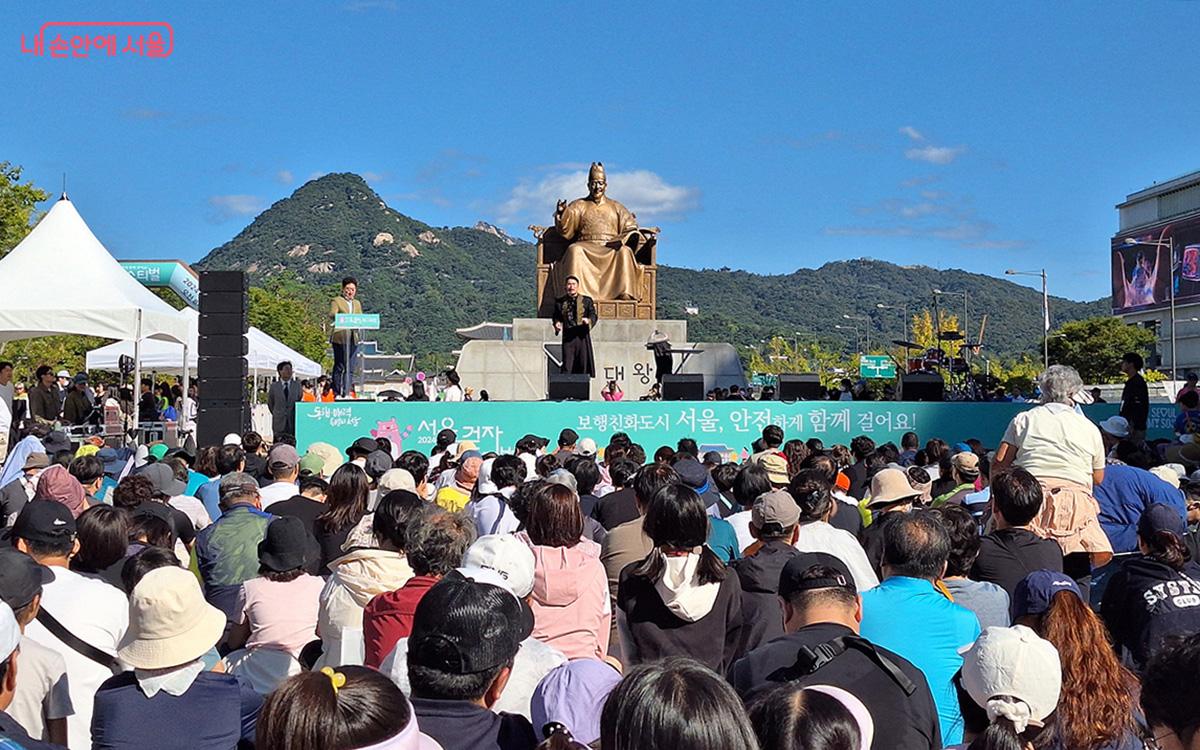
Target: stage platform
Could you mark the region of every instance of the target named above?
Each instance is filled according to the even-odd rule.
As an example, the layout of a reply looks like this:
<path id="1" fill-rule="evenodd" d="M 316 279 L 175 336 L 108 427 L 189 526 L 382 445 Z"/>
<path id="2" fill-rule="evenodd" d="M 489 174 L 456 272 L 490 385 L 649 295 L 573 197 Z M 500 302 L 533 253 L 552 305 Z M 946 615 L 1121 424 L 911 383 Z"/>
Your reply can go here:
<path id="1" fill-rule="evenodd" d="M 852 437 L 867 434 L 878 443 L 899 442 L 904 432 L 915 431 L 922 442 L 937 436 L 951 443 L 977 437 L 989 448 L 996 447 L 1013 415 L 1035 404 L 955 402 L 847 402 L 813 401 L 783 402 L 734 401 L 712 402 L 600 402 L 379 402 L 297 403 L 297 441 L 301 452 L 311 442 L 322 441 L 343 449 L 362 436 L 386 437 L 402 450 L 416 449 L 428 454 L 440 429 L 454 428 L 460 440 L 473 440 L 481 451 L 511 451 L 516 441 L 527 433 L 545 437 L 553 444 L 561 430 L 568 427 L 604 446 L 614 432 L 624 432 L 649 451 L 687 437 L 695 439 L 703 451 L 716 450 L 730 455 L 745 456 L 765 425 L 779 424 L 788 438 L 819 438 L 827 444 L 848 443 Z M 1150 437 L 1170 436 L 1176 410 L 1170 403 L 1151 405 Z M 1117 404 L 1098 404 L 1084 408 L 1088 418 L 1099 421 L 1117 413 Z"/>

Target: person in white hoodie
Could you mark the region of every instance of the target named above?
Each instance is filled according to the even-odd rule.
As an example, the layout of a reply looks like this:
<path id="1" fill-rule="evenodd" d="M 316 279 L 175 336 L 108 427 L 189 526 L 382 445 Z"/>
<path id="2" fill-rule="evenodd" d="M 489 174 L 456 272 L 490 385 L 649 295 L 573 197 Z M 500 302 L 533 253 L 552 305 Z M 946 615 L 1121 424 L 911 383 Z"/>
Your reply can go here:
<path id="1" fill-rule="evenodd" d="M 669 656 L 689 656 L 719 673 L 724 675 L 738 654 L 742 623 L 741 590 L 738 578 L 705 543 L 708 532 L 708 517 L 704 503 L 694 490 L 677 483 L 660 488 L 651 500 L 643 521 L 643 530 L 656 546 L 643 561 L 629 564 L 621 573 L 617 596 L 618 622 L 624 665 L 631 666 Z"/>
<path id="2" fill-rule="evenodd" d="M 409 523 L 428 510 L 414 494 L 396 492 L 382 500 L 373 517 L 374 547 L 355 549 L 329 563 L 331 573 L 321 594 L 317 630 L 322 642 L 322 655 L 314 667 L 361 664 L 363 660 L 362 622 L 364 609 L 375 595 L 401 588 L 414 574 L 404 552 L 405 537 Z"/>

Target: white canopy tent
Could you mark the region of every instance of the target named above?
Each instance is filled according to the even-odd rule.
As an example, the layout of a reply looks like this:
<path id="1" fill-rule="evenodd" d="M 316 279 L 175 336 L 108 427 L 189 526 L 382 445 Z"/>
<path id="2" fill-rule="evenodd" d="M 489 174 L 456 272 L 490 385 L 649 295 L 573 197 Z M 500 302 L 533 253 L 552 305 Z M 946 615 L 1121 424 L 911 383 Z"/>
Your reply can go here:
<path id="1" fill-rule="evenodd" d="M 321 366 L 256 328 L 250 327 L 247 334 L 248 344 L 247 364 L 251 375 L 257 377 L 274 375 L 279 362 L 287 360 L 292 362 L 295 375 L 301 378 L 316 378 L 323 372 Z M 142 344 L 140 356 L 143 367 L 156 371 L 176 373 L 181 371 L 184 363 L 184 347 L 176 343 L 160 341 L 147 341 Z M 117 371 L 119 358 L 123 355 L 133 356 L 133 341 L 120 341 L 88 352 L 86 356 L 86 366 L 88 370 Z M 189 342 L 186 367 L 194 372 L 198 361 L 198 313 L 188 307 L 178 312 L 189 322 Z"/>
<path id="2" fill-rule="evenodd" d="M 95 236 L 65 194 L 47 213 L 37 225 L 0 263 L 0 342 L 58 334 L 75 334 L 117 339 L 158 339 L 187 343 L 187 323 L 174 308 L 151 292 L 126 272 Z"/>
<path id="3" fill-rule="evenodd" d="M 144 339 L 153 339 L 188 344 L 187 321 L 181 314 L 130 276 L 102 245 L 64 194 L 23 240 L 0 263 L 0 342 L 58 334 L 86 335 L 134 341 L 135 358 Z"/>

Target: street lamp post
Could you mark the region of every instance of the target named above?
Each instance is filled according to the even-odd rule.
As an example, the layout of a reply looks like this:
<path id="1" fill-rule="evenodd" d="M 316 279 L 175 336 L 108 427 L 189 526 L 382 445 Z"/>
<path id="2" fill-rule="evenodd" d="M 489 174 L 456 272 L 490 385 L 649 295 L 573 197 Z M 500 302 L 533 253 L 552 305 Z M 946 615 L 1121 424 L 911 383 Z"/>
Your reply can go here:
<path id="1" fill-rule="evenodd" d="M 866 316 L 860 316 L 847 314 L 843 314 L 843 319 L 850 320 L 860 321 L 864 323 L 864 327 L 866 340 L 866 349 L 869 353 L 870 347 L 870 329 L 871 319 Z"/>
<path id="2" fill-rule="evenodd" d="M 1048 368 L 1049 364 L 1048 359 L 1048 350 L 1050 323 L 1048 303 L 1047 280 L 1047 275 L 1045 269 L 1038 271 L 1019 271 L 1010 269 L 1005 271 L 1005 275 L 1020 275 L 1040 277 L 1042 282 L 1043 320 L 1043 346 L 1044 368 Z"/>
<path id="3" fill-rule="evenodd" d="M 898 305 L 889 305 L 882 303 L 877 303 L 875 308 L 883 310 L 886 309 L 901 311 L 902 316 L 903 334 L 902 338 L 904 341 L 908 341 L 908 312 L 906 304 Z"/>
<path id="4" fill-rule="evenodd" d="M 1133 237 L 1126 237 L 1121 246 L 1128 247 L 1140 245 L 1147 245 L 1159 248 L 1167 247 L 1169 251 L 1169 266 L 1170 270 L 1168 279 L 1169 293 L 1169 302 L 1171 329 L 1170 337 L 1172 386 L 1173 389 L 1177 380 L 1177 353 L 1176 330 L 1175 283 L 1175 277 L 1176 265 L 1173 242 L 1173 238 L 1165 240 L 1138 240 Z"/>
<path id="5" fill-rule="evenodd" d="M 852 325 L 845 325 L 835 324 L 834 328 L 838 330 L 853 330 L 855 333 L 855 338 L 856 340 L 855 347 L 859 349 L 859 354 L 862 354 L 861 338 L 858 326 Z"/>
<path id="6" fill-rule="evenodd" d="M 969 339 L 968 312 L 968 293 L 964 291 L 954 292 L 956 291 L 944 291 L 936 288 L 932 290 L 935 295 L 945 295 L 962 296 L 964 305 L 963 310 L 963 318 L 960 326 L 964 339 L 964 345 Z"/>

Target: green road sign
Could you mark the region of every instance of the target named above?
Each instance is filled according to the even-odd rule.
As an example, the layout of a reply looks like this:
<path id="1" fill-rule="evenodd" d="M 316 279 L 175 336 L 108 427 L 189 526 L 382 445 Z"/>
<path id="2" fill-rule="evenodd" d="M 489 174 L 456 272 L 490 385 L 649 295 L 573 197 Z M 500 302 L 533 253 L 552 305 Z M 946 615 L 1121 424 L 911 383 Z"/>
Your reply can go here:
<path id="1" fill-rule="evenodd" d="M 339 313 L 335 315 L 334 326 L 337 329 L 349 329 L 378 330 L 380 327 L 380 314 L 367 314 Z"/>
<path id="2" fill-rule="evenodd" d="M 860 360 L 860 376 L 865 378 L 884 379 L 891 379 L 896 377 L 897 373 L 895 363 L 889 355 L 861 355 Z"/>

